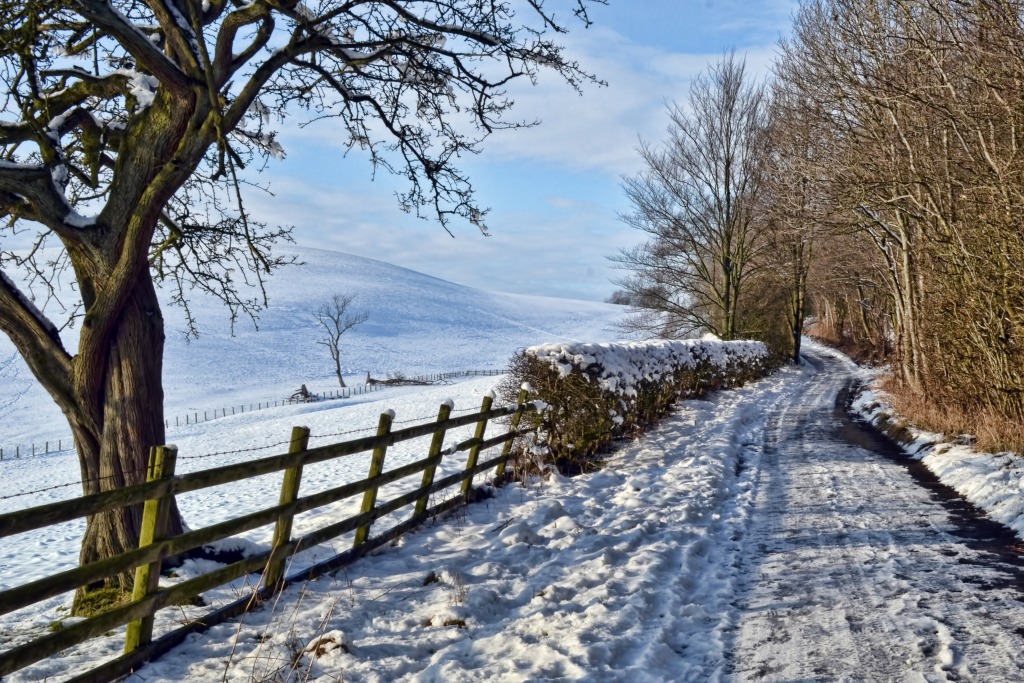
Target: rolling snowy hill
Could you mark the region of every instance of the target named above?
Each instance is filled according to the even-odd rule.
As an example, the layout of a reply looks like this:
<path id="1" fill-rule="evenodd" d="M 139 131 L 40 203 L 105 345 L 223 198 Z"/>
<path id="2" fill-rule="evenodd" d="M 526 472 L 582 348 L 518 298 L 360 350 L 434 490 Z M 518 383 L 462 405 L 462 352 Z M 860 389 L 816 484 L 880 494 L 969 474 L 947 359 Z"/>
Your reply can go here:
<path id="1" fill-rule="evenodd" d="M 334 293 L 355 294 L 354 309 L 369 311 L 370 320 L 343 336 L 343 370 L 358 382 L 369 372 L 378 377 L 399 370 L 409 375 L 454 370 L 504 368 L 510 355 L 519 347 L 555 340 L 610 340 L 614 335 L 611 325 L 624 309 L 608 304 L 485 291 L 467 287 L 374 260 L 329 251 L 292 247 L 304 265 L 282 269 L 267 284 L 270 306 L 260 317 L 258 331 L 245 319 L 232 332 L 227 312 L 217 300 L 197 294 L 192 310 L 200 324 L 200 338 L 186 341 L 184 311 L 165 304 L 167 337 L 164 374 L 165 409 L 168 416 L 283 398 L 303 384 L 320 393 L 337 387 L 327 350 L 316 343 L 320 336 L 312 311 Z M 68 437 L 68 430 L 58 408 L 38 385 L 5 336 L 0 335 L 0 445 L 6 449 Z M 69 349 L 75 349 L 74 330 L 65 341 Z"/>

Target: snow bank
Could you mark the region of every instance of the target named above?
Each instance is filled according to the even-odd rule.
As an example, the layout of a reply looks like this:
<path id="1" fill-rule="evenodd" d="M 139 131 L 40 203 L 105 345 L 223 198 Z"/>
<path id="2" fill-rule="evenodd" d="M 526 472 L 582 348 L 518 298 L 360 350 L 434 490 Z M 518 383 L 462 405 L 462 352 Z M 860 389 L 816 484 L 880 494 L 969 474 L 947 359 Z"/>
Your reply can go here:
<path id="1" fill-rule="evenodd" d="M 532 396 L 552 405 L 553 409 L 532 418 L 538 421 L 542 441 L 557 464 L 577 466 L 618 435 L 630 433 L 661 418 L 678 398 L 693 397 L 713 389 L 735 386 L 765 374 L 770 367 L 768 350 L 762 342 L 701 340 L 654 340 L 641 342 L 591 343 L 551 343 L 527 348 L 512 358 L 510 378 L 503 387 L 506 398 L 512 398 L 521 386 L 528 385 L 533 389 Z"/>
<path id="2" fill-rule="evenodd" d="M 727 382 L 729 375 L 748 369 L 760 372 L 767 366 L 768 353 L 765 344 L 755 341 L 725 341 L 701 339 L 696 340 L 652 340 L 639 342 L 587 343 L 549 343 L 525 349 L 525 353 L 549 364 L 563 377 L 573 372 L 581 372 L 594 379 L 602 390 L 625 396 L 636 396 L 642 382 L 658 382 L 669 378 L 679 371 L 705 370 Z"/>
<path id="3" fill-rule="evenodd" d="M 1006 452 L 994 454 L 976 451 L 972 446 L 973 438 L 963 435 L 950 442 L 944 435 L 919 429 L 905 423 L 885 399 L 886 394 L 876 389 L 869 389 L 860 394 L 851 405 L 855 412 L 897 440 L 910 457 L 920 461 L 939 478 L 941 482 L 952 488 L 992 519 L 1013 530 L 1019 538 L 1024 539 L 1024 460 L 1016 453 Z"/>

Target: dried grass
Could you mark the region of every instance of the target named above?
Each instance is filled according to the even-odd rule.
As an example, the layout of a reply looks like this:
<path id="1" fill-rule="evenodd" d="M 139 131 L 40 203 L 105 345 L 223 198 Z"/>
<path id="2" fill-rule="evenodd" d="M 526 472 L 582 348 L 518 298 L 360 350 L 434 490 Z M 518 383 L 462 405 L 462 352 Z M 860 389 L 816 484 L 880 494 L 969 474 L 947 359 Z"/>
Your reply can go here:
<path id="1" fill-rule="evenodd" d="M 1012 451 L 1024 455 L 1024 425 L 1018 422 L 999 415 L 990 408 L 969 409 L 949 401 L 936 400 L 934 396 L 921 395 L 893 376 L 889 376 L 881 382 L 881 389 L 886 392 L 895 411 L 916 426 L 929 431 L 939 432 L 951 439 L 963 434 L 974 435 L 977 440 L 975 446 L 978 450 L 990 452 Z"/>

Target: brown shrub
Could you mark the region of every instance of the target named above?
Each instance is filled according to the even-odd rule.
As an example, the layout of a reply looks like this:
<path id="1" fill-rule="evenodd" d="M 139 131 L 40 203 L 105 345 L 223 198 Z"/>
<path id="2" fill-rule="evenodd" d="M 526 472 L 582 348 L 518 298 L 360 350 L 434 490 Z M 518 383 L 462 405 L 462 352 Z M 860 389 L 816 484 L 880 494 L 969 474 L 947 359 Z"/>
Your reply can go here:
<path id="1" fill-rule="evenodd" d="M 1010 451 L 1024 454 L 1024 425 L 1000 415 L 992 409 L 984 406 L 973 409 L 938 401 L 933 397 L 920 394 L 894 376 L 889 376 L 881 382 L 880 388 L 887 393 L 894 410 L 917 427 L 930 431 L 941 433 L 951 439 L 962 434 L 971 434 L 977 438 L 976 447 L 980 450 L 993 452 Z"/>

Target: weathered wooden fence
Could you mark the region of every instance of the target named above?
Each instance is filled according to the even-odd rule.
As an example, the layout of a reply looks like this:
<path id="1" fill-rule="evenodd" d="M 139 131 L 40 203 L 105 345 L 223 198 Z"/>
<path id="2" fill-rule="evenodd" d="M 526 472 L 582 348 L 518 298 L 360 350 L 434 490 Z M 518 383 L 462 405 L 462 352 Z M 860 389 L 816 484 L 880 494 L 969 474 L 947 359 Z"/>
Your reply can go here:
<path id="1" fill-rule="evenodd" d="M 0 653 L 0 678 L 127 623 L 125 654 L 92 670 L 75 675 L 70 681 L 103 683 L 128 673 L 144 662 L 168 651 L 191 633 L 200 632 L 244 612 L 284 586 L 331 572 L 410 530 L 427 519 L 467 502 L 475 475 L 494 468 L 498 475 L 504 471 L 522 414 L 539 409 L 522 392 L 517 405 L 492 409 L 492 397 L 485 397 L 479 412 L 451 418 L 451 403 L 441 405 L 436 421 L 392 431 L 394 413 L 382 413 L 376 435 L 309 449 L 309 428 L 294 427 L 288 453 L 180 475 L 174 474 L 177 452 L 173 447 L 153 448 L 145 484 L 0 515 L 0 539 L 134 504 L 144 503 L 140 548 L 124 554 L 53 575 L 0 592 L 0 614 L 5 614 L 133 569 L 136 575 L 132 601 Z M 284 472 L 278 505 L 166 539 L 161 536 L 160 523 L 173 496 L 276 472 Z M 271 549 L 169 587 L 159 588 L 157 581 L 162 560 L 270 524 L 275 525 Z M 154 614 L 164 607 L 181 604 L 203 592 L 255 572 L 262 577 L 254 592 L 169 632 L 153 640 Z M 372 451 L 368 477 L 304 497 L 299 490 L 304 466 Z M 361 513 L 292 539 L 292 519 L 298 514 L 363 493 Z M 286 561 L 292 554 L 354 531 L 354 544 L 350 549 L 298 573 L 285 577 Z M 389 445 L 431 435 L 426 457 L 391 470 L 385 470 L 385 456 Z M 419 487 L 387 501 L 377 501 L 378 488 L 421 473 Z M 437 480 L 434 475 L 444 456 L 468 450 L 464 469 Z M 415 506 L 409 518 L 376 535 L 371 535 L 373 521 L 408 506 Z M 474 436 L 444 449 L 445 433 L 451 429 L 476 424 Z M 484 436 L 489 421 L 511 415 L 510 429 L 490 438 Z M 431 506 L 429 496 L 456 486 L 455 495 Z M 483 451 L 504 444 L 500 454 L 480 462 Z"/>
<path id="2" fill-rule="evenodd" d="M 165 419 L 165 428 L 187 426 L 235 415 L 304 402 L 289 398 L 246 403 L 213 409 L 196 410 Z M 21 445 L 0 445 L 0 460 L 11 459 L 62 452 L 66 443 L 69 451 L 74 449 L 73 438 L 69 435 L 55 440 L 47 440 Z M 388 388 L 386 382 L 375 384 L 355 384 L 334 390 L 310 393 L 314 400 L 346 399 Z M 432 382 L 474 376 L 494 376 L 504 374 L 505 370 L 488 369 L 490 370 L 464 370 L 415 376 L 406 378 L 413 381 Z"/>

